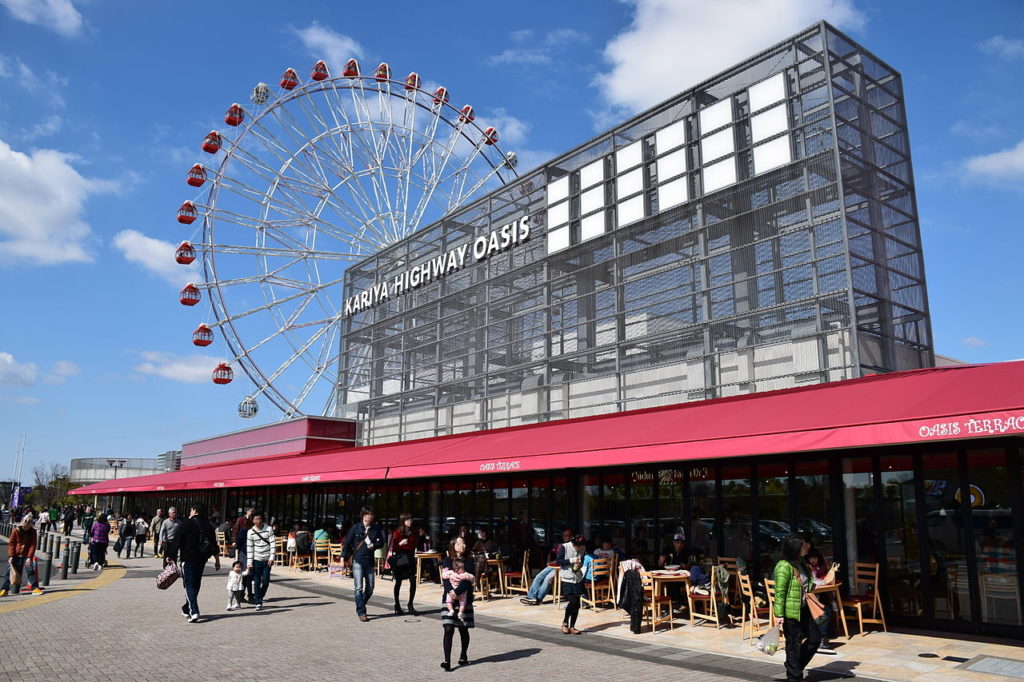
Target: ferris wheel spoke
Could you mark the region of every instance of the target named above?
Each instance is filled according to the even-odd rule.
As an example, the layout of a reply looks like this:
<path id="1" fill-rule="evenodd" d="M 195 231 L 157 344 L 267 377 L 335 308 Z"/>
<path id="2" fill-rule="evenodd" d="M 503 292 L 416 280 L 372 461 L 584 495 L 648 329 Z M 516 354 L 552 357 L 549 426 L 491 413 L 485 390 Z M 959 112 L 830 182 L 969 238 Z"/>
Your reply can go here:
<path id="1" fill-rule="evenodd" d="M 344 278 L 342 277 L 323 283 L 312 285 L 305 292 L 299 292 L 290 296 L 279 299 L 269 303 L 245 310 L 239 313 L 230 314 L 230 319 L 235 320 L 268 310 L 274 306 L 288 302 L 310 294 L 311 293 L 320 291 L 341 283 Z"/>

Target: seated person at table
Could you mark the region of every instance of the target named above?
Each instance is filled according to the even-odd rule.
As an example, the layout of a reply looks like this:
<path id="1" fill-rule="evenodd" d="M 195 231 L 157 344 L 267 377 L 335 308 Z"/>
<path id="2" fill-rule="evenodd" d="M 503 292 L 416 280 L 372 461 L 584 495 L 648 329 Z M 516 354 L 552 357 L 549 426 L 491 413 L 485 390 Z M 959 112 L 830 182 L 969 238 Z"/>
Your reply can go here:
<path id="1" fill-rule="evenodd" d="M 609 558 L 616 557 L 621 562 L 625 557 L 625 553 L 621 548 L 614 544 L 610 537 L 604 535 L 599 542 L 599 547 L 592 552 L 596 558 Z"/>
<path id="2" fill-rule="evenodd" d="M 472 553 L 477 554 L 486 553 L 490 559 L 498 552 L 498 546 L 494 539 L 490 537 L 487 529 L 481 528 L 477 533 L 478 538 L 473 546 Z"/>
<path id="3" fill-rule="evenodd" d="M 519 600 L 524 604 L 529 605 L 538 605 L 542 603 L 544 598 L 551 590 L 555 574 L 554 561 L 561 543 L 554 546 L 549 554 L 548 561 L 548 565 L 536 575 L 526 595 Z M 564 529 L 562 536 L 564 542 L 571 542 L 573 535 L 572 529 Z"/>
<path id="4" fill-rule="evenodd" d="M 465 561 L 456 557 L 452 562 L 452 568 L 446 568 L 442 570 L 442 579 L 450 582 L 452 589 L 446 593 L 446 602 L 449 617 L 455 615 L 455 604 L 458 603 L 458 617 L 460 621 L 465 621 L 465 609 L 470 593 L 466 591 L 460 591 L 458 586 L 465 581 L 471 584 L 475 581 L 474 575 L 465 571 Z"/>
<path id="5" fill-rule="evenodd" d="M 838 564 L 827 564 L 820 549 L 812 547 L 806 556 L 813 581 L 816 587 L 833 584 L 835 580 L 835 574 L 839 566 Z M 818 599 L 824 608 L 823 614 L 814 620 L 821 634 L 821 642 L 819 646 L 818 653 L 829 655 L 835 655 L 835 651 L 829 645 L 831 618 L 834 600 L 832 594 L 818 594 Z"/>
<path id="6" fill-rule="evenodd" d="M 684 537 L 682 534 L 678 533 L 673 536 L 672 544 L 663 551 L 658 560 L 658 567 L 663 568 L 670 566 L 678 568 L 684 565 L 688 556 L 689 552 L 685 546 Z M 668 584 L 667 589 L 669 596 L 677 608 L 681 608 L 683 600 L 683 595 L 681 591 L 681 584 L 673 582 Z"/>

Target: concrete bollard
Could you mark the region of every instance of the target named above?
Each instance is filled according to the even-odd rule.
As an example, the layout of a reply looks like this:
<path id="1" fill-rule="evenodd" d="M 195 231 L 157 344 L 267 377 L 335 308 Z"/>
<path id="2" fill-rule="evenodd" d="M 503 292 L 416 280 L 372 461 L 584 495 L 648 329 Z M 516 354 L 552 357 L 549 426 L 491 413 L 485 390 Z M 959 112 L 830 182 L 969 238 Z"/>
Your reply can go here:
<path id="1" fill-rule="evenodd" d="M 61 565 L 61 580 L 67 580 L 69 568 L 69 561 L 70 539 L 65 537 L 62 542 Z"/>
<path id="2" fill-rule="evenodd" d="M 77 541 L 72 541 L 70 550 L 71 554 L 70 558 L 71 560 L 71 570 L 73 574 L 77 574 L 80 565 L 81 543 Z"/>
<path id="3" fill-rule="evenodd" d="M 51 555 L 46 552 L 37 552 L 35 562 L 36 577 L 40 585 L 44 586 L 48 586 L 50 582 L 51 567 Z"/>

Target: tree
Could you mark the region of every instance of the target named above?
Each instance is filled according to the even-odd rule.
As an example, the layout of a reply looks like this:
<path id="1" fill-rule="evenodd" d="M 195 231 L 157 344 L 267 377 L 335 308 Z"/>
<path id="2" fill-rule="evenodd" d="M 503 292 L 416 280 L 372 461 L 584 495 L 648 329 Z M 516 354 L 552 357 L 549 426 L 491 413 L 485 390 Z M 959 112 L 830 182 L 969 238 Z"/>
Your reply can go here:
<path id="1" fill-rule="evenodd" d="M 33 490 L 28 497 L 27 502 L 32 505 L 44 508 L 67 503 L 68 491 L 78 486 L 70 483 L 69 478 L 70 471 L 68 466 L 64 464 L 47 463 L 35 466 L 32 471 L 34 480 Z"/>

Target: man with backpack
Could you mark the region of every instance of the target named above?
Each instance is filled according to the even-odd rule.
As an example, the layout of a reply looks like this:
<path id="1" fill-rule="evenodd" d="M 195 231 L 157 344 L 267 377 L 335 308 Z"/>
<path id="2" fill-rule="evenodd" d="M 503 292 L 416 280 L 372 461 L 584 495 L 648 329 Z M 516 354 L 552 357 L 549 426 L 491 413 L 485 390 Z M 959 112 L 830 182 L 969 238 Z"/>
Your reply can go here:
<path id="1" fill-rule="evenodd" d="M 200 616 L 198 597 L 201 586 L 204 569 L 210 557 L 215 558 L 215 571 L 220 569 L 219 550 L 214 525 L 207 519 L 205 503 L 197 503 L 192 506 L 189 519 L 181 524 L 179 532 L 179 547 L 182 578 L 187 600 L 181 607 L 182 614 L 191 623 L 197 622 Z"/>

